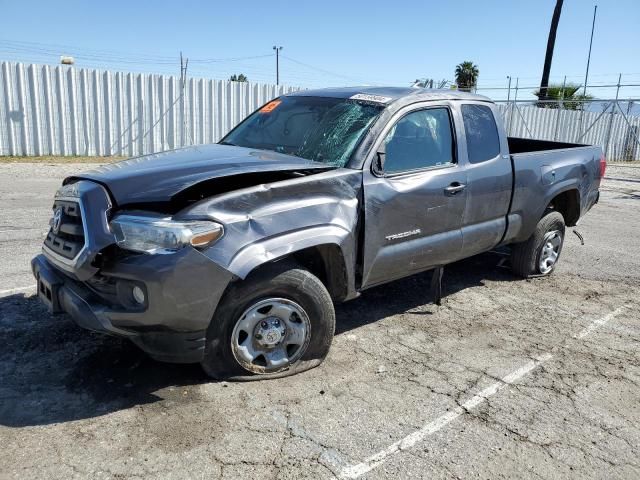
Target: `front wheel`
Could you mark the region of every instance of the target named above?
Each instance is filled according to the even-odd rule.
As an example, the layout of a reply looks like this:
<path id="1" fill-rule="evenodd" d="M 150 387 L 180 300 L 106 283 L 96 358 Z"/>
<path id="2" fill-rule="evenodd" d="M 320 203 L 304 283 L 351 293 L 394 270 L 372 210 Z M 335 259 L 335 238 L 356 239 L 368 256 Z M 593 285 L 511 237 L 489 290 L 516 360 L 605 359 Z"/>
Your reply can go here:
<path id="1" fill-rule="evenodd" d="M 540 219 L 534 232 L 528 240 L 513 246 L 511 258 L 512 269 L 516 274 L 525 278 L 548 275 L 553 272 L 561 253 L 565 234 L 565 226 L 564 217 L 558 211 L 549 211 Z"/>
<path id="2" fill-rule="evenodd" d="M 216 379 L 249 380 L 287 376 L 315 367 L 323 361 L 329 351 L 335 328 L 335 313 L 330 295 L 321 281 L 307 270 L 295 264 L 287 262 L 278 262 L 255 274 L 251 275 L 244 281 L 229 288 L 217 309 L 207 333 L 207 342 L 202 366 L 207 374 Z"/>

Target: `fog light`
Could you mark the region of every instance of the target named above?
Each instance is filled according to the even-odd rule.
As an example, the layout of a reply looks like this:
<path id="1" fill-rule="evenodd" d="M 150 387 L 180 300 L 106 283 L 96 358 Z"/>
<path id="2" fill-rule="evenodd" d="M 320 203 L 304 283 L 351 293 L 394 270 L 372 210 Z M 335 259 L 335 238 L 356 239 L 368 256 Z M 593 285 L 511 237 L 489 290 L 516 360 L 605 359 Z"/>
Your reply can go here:
<path id="1" fill-rule="evenodd" d="M 132 290 L 132 294 L 135 301 L 139 304 L 144 304 L 145 302 L 145 295 L 143 291 L 140 287 L 136 286 L 134 286 Z"/>

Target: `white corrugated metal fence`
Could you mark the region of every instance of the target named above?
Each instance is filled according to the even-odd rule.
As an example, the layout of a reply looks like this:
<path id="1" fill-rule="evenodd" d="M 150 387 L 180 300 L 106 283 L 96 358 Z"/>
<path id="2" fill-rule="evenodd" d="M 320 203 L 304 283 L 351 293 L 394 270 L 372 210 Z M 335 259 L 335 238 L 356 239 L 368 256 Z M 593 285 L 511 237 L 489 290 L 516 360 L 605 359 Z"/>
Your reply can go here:
<path id="1" fill-rule="evenodd" d="M 296 90 L 296 88 L 263 84 L 188 78 L 183 87 L 180 78 L 176 76 L 114 72 L 68 67 L 2 62 L 0 66 L 0 155 L 31 156 L 49 155 L 132 156 L 156 152 L 188 145 L 215 142 L 255 109 L 276 96 Z M 539 108 L 513 103 L 500 105 L 507 129 L 512 136 L 516 136 L 601 145 L 607 151 L 609 160 L 640 160 L 638 140 L 640 129 L 640 117 L 621 114 L 619 110 L 599 112 Z"/>
<path id="2" fill-rule="evenodd" d="M 296 88 L 263 84 L 188 78 L 184 86 L 184 96 L 180 78 L 175 76 L 114 72 L 70 67 L 1 62 L 0 67 L 0 155 L 33 156 L 45 155 L 130 156 L 151 153 L 187 145 L 216 142 L 235 125 L 258 107 L 276 96 L 296 90 Z"/>

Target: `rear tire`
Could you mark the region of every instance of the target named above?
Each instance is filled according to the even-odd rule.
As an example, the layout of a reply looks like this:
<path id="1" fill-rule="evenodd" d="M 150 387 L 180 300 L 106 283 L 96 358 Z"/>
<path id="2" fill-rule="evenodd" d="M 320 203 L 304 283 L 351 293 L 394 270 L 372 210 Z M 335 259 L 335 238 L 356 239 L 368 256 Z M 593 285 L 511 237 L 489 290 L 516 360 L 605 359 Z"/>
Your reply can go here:
<path id="1" fill-rule="evenodd" d="M 536 276 L 545 276 L 551 274 L 555 268 L 561 252 L 565 235 L 565 226 L 564 217 L 557 211 L 550 210 L 539 221 L 533 234 L 524 242 L 513 245 L 511 256 L 512 272 L 524 278 L 528 278 Z"/>
<path id="2" fill-rule="evenodd" d="M 248 276 L 246 280 L 230 286 L 216 310 L 207 332 L 207 340 L 202 367 L 209 376 L 219 380 L 255 380 L 288 376 L 319 366 L 327 355 L 335 332 L 335 311 L 330 295 L 323 283 L 306 269 L 292 262 L 282 260 Z"/>

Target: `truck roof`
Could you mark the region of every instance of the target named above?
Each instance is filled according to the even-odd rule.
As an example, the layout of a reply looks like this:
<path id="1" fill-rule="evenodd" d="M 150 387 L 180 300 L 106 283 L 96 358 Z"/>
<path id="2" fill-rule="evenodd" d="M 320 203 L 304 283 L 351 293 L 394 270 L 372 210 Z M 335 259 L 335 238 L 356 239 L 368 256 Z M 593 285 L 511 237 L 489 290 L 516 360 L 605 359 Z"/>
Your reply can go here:
<path id="1" fill-rule="evenodd" d="M 314 96 L 340 98 L 349 98 L 355 95 L 362 95 L 386 97 L 390 100 L 383 102 L 388 104 L 401 99 L 407 99 L 411 97 L 417 100 L 471 100 L 492 102 L 489 98 L 484 96 L 456 90 L 446 89 L 430 89 L 406 87 L 355 86 L 357 87 L 345 87 L 329 88 L 310 90 L 301 90 L 287 94 L 287 96 Z"/>

